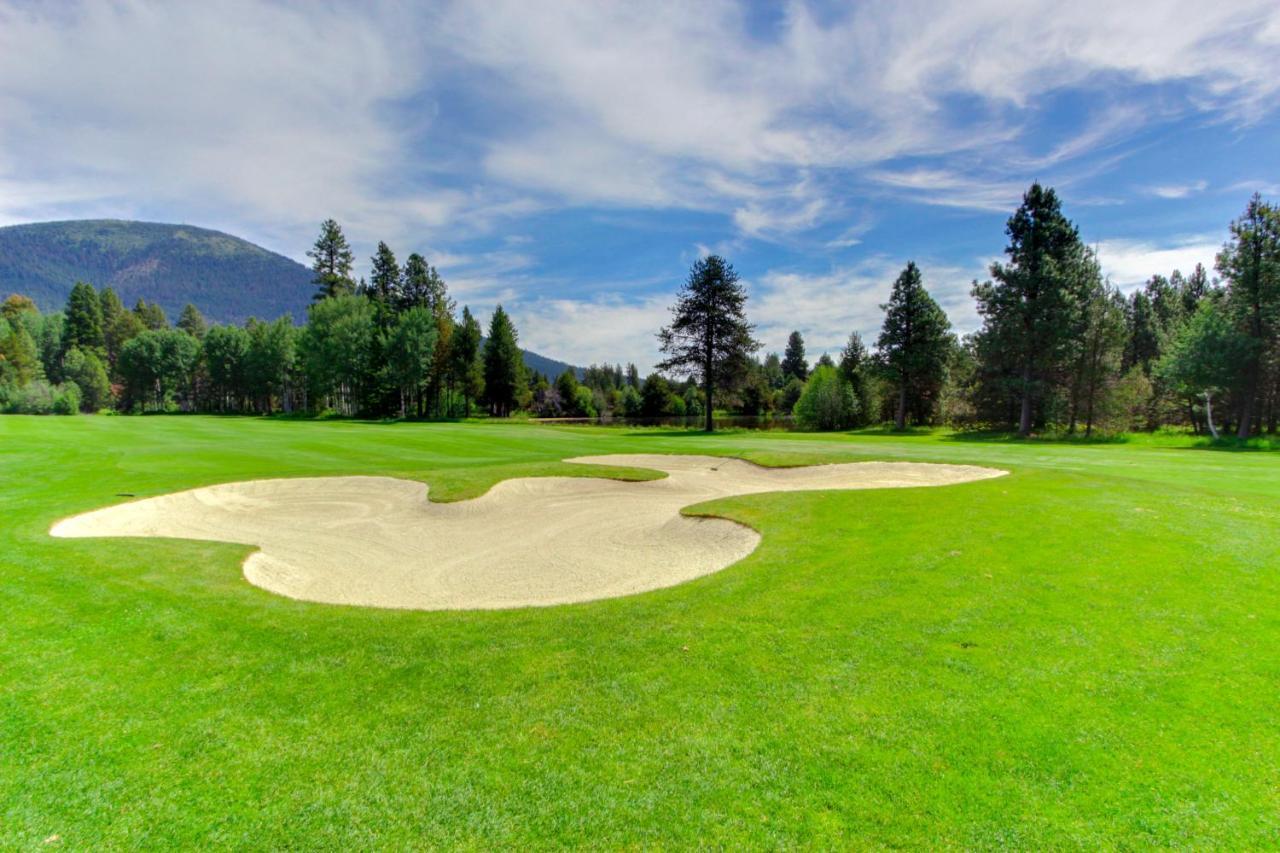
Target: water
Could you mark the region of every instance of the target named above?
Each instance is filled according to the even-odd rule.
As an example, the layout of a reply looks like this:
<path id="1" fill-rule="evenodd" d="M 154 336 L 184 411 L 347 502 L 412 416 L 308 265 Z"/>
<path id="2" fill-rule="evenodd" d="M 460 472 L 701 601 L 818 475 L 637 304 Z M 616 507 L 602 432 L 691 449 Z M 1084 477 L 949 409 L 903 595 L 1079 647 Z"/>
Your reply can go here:
<path id="1" fill-rule="evenodd" d="M 593 425 L 631 427 L 661 427 L 699 430 L 705 428 L 705 420 L 703 416 L 689 417 L 664 416 L 645 418 L 611 417 L 593 418 L 534 418 L 532 422 L 549 425 Z M 798 429 L 793 417 L 788 415 L 768 416 L 736 415 L 718 415 L 713 417 L 714 429 L 738 429 L 776 431 L 793 431 Z"/>

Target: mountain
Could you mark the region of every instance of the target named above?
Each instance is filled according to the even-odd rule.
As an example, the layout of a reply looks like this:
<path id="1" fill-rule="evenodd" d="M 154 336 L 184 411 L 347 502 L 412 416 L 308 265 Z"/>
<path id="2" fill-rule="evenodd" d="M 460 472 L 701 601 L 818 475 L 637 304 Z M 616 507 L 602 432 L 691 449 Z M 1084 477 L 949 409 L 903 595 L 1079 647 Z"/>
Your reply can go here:
<path id="1" fill-rule="evenodd" d="M 584 368 L 576 366 L 523 349 L 521 349 L 524 363 L 526 368 L 539 372 L 548 378 L 552 382 L 566 370 L 572 370 L 579 379 L 583 378 Z M 482 337 L 481 342 L 482 348 L 486 339 Z"/>
<path id="2" fill-rule="evenodd" d="M 193 304 L 212 321 L 241 323 L 251 316 L 270 320 L 286 314 L 302 323 L 314 290 L 311 271 L 300 263 L 229 234 L 193 226 L 117 220 L 71 220 L 0 227 L 0 299 L 11 292 L 29 295 L 43 311 L 61 310 L 76 281 L 114 288 L 128 307 L 140 299 L 159 304 L 173 321 L 188 302 Z M 554 378 L 571 365 L 525 350 L 525 365 Z"/>
<path id="3" fill-rule="evenodd" d="M 77 280 L 115 289 L 127 306 L 141 298 L 159 304 L 174 319 L 186 303 L 193 303 L 213 321 L 242 322 L 251 315 L 270 320 L 287 313 L 301 322 L 313 290 L 310 271 L 299 263 L 231 235 L 192 226 L 111 220 L 85 220 L 28 224 L 0 228 L 0 293 L 17 292 L 30 296 L 42 310 L 60 309 Z"/>

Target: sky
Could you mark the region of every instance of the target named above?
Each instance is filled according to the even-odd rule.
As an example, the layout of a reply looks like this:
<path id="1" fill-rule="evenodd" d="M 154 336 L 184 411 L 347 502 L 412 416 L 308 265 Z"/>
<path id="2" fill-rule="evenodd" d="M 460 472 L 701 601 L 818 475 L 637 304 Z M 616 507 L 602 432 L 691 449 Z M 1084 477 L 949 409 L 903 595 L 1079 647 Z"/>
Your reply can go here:
<path id="1" fill-rule="evenodd" d="M 304 262 L 323 218 L 340 221 L 365 269 L 379 239 L 403 257 L 419 250 L 441 271 L 457 300 L 485 318 L 499 302 L 513 315 L 525 347 L 575 363 L 634 361 L 645 370 L 658 359 L 654 337 L 693 261 L 713 251 L 733 262 L 749 292 L 748 313 L 766 350 L 780 350 L 790 329 L 802 331 L 811 356 L 838 351 L 852 330 L 873 344 L 891 282 L 910 259 L 961 333 L 979 324 L 968 290 L 1005 248 L 1004 224 L 1033 180 L 1053 186 L 1114 284 L 1131 290 L 1153 274 L 1208 266 L 1252 193 L 1280 197 L 1280 3 L 1082 0 L 827 2 L 477 0 L 471 3 L 57 2 L 0 1 L 0 225 L 61 219 L 116 218 L 185 223 L 224 230 Z"/>

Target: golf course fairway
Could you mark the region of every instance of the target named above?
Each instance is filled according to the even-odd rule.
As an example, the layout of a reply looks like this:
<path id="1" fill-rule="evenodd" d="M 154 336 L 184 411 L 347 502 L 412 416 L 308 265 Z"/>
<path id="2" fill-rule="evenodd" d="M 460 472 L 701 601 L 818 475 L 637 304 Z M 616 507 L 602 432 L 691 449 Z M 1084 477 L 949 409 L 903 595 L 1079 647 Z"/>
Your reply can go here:
<path id="1" fill-rule="evenodd" d="M 1280 830 L 1280 452 L 1207 450 L 1190 438 L 1154 435 L 1117 443 L 1059 444 L 960 434 L 693 432 L 487 423 L 393 424 L 202 417 L 12 417 L 0 421 L 0 848 L 139 848 L 682 846 L 955 847 L 1276 847 Z M 648 592 L 560 606 L 421 611 L 302 602 L 245 583 L 241 567 L 255 545 L 168 538 L 54 538 L 55 522 L 109 506 L 226 484 L 275 479 L 373 477 L 427 484 L 432 501 L 471 501 L 501 482 L 534 477 L 657 480 L 663 471 L 616 462 L 585 465 L 563 460 L 619 454 L 729 456 L 766 466 L 897 461 L 983 467 L 1009 474 L 945 487 L 769 492 L 697 502 L 684 514 L 727 519 L 758 533 L 758 546 L 728 568 Z"/>

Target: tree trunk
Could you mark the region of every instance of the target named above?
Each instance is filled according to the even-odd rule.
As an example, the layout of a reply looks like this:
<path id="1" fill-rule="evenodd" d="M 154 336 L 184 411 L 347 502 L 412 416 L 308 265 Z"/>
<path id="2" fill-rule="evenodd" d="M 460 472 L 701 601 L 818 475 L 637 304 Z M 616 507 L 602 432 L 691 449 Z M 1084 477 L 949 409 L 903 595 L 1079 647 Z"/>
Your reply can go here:
<path id="1" fill-rule="evenodd" d="M 1238 427 L 1237 438 L 1246 439 L 1250 436 L 1253 416 L 1253 410 L 1257 393 L 1259 366 L 1256 355 L 1251 361 L 1248 369 L 1246 382 L 1240 410 L 1240 422 Z"/>
<path id="2" fill-rule="evenodd" d="M 895 428 L 898 430 L 905 430 L 906 402 L 906 383 L 903 379 L 900 383 L 897 407 L 895 418 Z"/>
<path id="3" fill-rule="evenodd" d="M 1019 430 L 1019 435 L 1024 438 L 1030 435 L 1032 423 L 1032 404 L 1030 384 L 1031 380 L 1031 373 L 1030 364 L 1023 368 L 1023 384 Z"/>
<path id="4" fill-rule="evenodd" d="M 1204 395 L 1206 406 L 1206 420 L 1208 428 L 1214 440 L 1219 439 L 1219 434 L 1214 424 L 1213 419 L 1211 401 L 1211 393 L 1205 390 Z"/>

